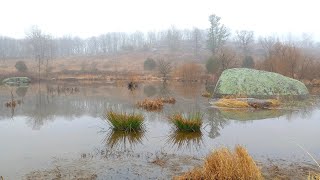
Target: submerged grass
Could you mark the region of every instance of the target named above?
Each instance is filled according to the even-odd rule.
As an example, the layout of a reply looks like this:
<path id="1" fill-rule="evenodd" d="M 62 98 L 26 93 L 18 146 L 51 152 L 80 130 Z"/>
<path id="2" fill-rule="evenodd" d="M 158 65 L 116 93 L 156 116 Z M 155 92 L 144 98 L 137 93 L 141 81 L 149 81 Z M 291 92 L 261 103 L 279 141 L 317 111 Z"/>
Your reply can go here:
<path id="1" fill-rule="evenodd" d="M 163 109 L 163 105 L 164 105 L 163 101 L 160 99 L 144 99 L 143 101 L 139 101 L 137 104 L 137 106 L 146 110 L 151 111 L 158 111 Z"/>
<path id="2" fill-rule="evenodd" d="M 252 179 L 257 180 L 263 179 L 261 172 L 252 158 L 244 147 L 240 146 L 236 146 L 234 152 L 232 152 L 227 148 L 221 148 L 212 152 L 205 160 L 203 167 L 194 169 L 180 176 L 177 176 L 172 179 L 181 180 L 190 179 L 197 180 L 199 179 L 206 180 L 235 179 L 250 180 Z"/>
<path id="3" fill-rule="evenodd" d="M 176 102 L 175 98 L 171 97 L 168 97 L 166 98 L 147 99 L 142 100 L 144 101 L 139 101 L 137 104 L 137 106 L 144 109 L 148 111 L 159 111 L 163 109 L 164 103 L 171 104 L 175 104 Z"/>
<path id="4" fill-rule="evenodd" d="M 202 95 L 202 97 L 211 98 L 212 96 L 212 94 L 206 91 L 207 92 L 203 92 Z"/>
<path id="5" fill-rule="evenodd" d="M 280 106 L 280 101 L 276 99 L 268 99 L 264 100 L 248 98 L 237 98 L 235 99 L 224 98 L 220 99 L 215 102 L 214 101 L 214 105 L 218 107 L 231 108 L 252 108 L 259 109 L 272 108 Z"/>
<path id="6" fill-rule="evenodd" d="M 202 120 L 203 116 L 200 112 L 195 112 L 197 113 L 190 113 L 187 115 L 183 115 L 182 113 L 178 113 L 174 114 L 168 118 L 171 120 L 175 127 L 177 131 L 192 132 L 199 132 L 202 124 Z"/>
<path id="7" fill-rule="evenodd" d="M 174 104 L 176 103 L 176 99 L 172 97 L 169 97 L 165 98 L 160 98 L 160 99 L 163 103 Z"/>
<path id="8" fill-rule="evenodd" d="M 106 119 L 111 126 L 113 130 L 117 131 L 134 132 L 143 130 L 144 124 L 144 118 L 142 114 L 132 113 L 120 112 L 116 112 L 111 110 L 106 113 Z"/>

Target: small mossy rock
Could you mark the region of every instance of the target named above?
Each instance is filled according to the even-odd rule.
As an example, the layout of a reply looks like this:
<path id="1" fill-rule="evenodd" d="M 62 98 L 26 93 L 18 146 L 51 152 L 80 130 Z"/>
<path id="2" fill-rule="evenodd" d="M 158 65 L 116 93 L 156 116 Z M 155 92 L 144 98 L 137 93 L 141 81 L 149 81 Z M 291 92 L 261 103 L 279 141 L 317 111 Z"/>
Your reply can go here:
<path id="1" fill-rule="evenodd" d="M 22 85 L 29 84 L 31 82 L 30 78 L 26 77 L 9 77 L 11 78 L 7 78 L 2 81 L 3 84 L 14 85 Z"/>
<path id="2" fill-rule="evenodd" d="M 214 91 L 214 96 L 217 97 L 229 96 L 242 97 L 268 98 L 272 97 L 283 96 L 287 96 L 306 97 L 309 93 L 307 87 L 303 83 L 299 81 L 282 75 L 277 73 L 270 72 L 258 70 L 243 68 L 234 68 L 225 70 L 221 75 L 218 81 Z"/>

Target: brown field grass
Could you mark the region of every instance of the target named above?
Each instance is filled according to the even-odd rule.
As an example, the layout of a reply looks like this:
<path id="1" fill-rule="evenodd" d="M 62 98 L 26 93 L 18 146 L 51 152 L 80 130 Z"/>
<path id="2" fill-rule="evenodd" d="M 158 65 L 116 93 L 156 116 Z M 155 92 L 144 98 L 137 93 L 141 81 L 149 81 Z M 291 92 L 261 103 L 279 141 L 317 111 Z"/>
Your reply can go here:
<path id="1" fill-rule="evenodd" d="M 240 146 L 236 146 L 234 152 L 232 152 L 226 148 L 221 148 L 212 152 L 205 160 L 203 167 L 194 169 L 182 175 L 174 177 L 173 179 L 180 180 L 187 180 L 185 179 L 192 180 L 214 180 L 227 179 L 234 180 L 232 179 L 251 180 L 258 180 L 263 179 L 261 172 L 252 158 L 244 147 Z"/>

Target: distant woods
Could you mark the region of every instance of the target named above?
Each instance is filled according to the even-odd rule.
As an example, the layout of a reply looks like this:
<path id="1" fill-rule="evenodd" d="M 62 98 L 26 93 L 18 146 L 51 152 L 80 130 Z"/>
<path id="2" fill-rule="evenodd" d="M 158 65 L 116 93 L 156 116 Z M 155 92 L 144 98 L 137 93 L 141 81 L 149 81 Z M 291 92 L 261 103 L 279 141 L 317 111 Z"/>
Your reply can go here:
<path id="1" fill-rule="evenodd" d="M 120 54 L 125 55 L 135 52 L 148 53 L 149 58 L 143 63 L 143 69 L 147 71 L 158 70 L 160 76 L 164 79 L 169 79 L 170 73 L 178 71 L 180 75 L 187 79 L 195 79 L 189 76 L 203 76 L 202 71 L 215 76 L 219 76 L 223 70 L 230 68 L 239 67 L 252 68 L 276 72 L 297 79 L 306 79 L 311 81 L 320 78 L 320 44 L 313 41 L 312 36 L 305 34 L 299 39 L 281 39 L 277 37 L 256 37 L 253 31 L 247 30 L 243 30 L 233 31 L 224 24 L 222 18 L 212 13 L 208 18 L 208 29 L 202 29 L 196 28 L 190 29 L 179 29 L 173 26 L 166 30 L 145 32 L 145 33 L 138 31 L 130 33 L 118 32 L 111 32 L 100 35 L 87 38 L 82 38 L 69 35 L 61 37 L 55 37 L 42 31 L 38 28 L 34 27 L 27 31 L 25 39 L 16 39 L 8 37 L 0 36 L 0 62 L 4 62 L 12 60 L 18 60 L 26 61 L 30 59 L 36 60 L 39 71 L 49 73 L 51 69 L 50 63 L 56 59 L 74 57 L 83 57 L 116 55 Z M 18 72 L 26 72 L 29 68 L 22 62 L 20 62 L 15 65 Z M 92 69 L 96 71 L 99 67 L 96 64 L 92 63 Z M 178 64 L 180 69 L 175 69 Z M 170 63 L 166 60 L 170 59 Z M 186 58 L 186 62 L 182 61 Z M 192 73 L 193 70 L 197 72 Z"/>

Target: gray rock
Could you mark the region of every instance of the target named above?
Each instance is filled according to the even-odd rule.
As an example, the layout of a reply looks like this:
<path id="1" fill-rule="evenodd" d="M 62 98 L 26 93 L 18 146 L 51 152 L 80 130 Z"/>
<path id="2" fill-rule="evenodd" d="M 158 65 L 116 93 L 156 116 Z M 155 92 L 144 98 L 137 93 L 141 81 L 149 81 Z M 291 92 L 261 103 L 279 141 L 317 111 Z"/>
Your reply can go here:
<path id="1" fill-rule="evenodd" d="M 301 82 L 297 80 L 281 75 L 277 73 L 269 72 L 258 70 L 243 68 L 236 68 L 223 71 L 218 81 L 214 91 L 214 97 L 219 97 L 226 96 L 230 95 L 238 97 L 246 97 L 267 98 L 281 96 L 293 96 L 306 97 L 309 93 L 307 87 Z"/>

